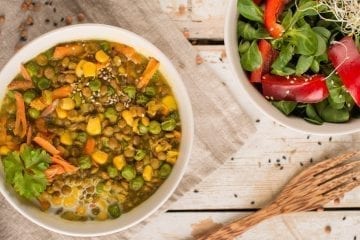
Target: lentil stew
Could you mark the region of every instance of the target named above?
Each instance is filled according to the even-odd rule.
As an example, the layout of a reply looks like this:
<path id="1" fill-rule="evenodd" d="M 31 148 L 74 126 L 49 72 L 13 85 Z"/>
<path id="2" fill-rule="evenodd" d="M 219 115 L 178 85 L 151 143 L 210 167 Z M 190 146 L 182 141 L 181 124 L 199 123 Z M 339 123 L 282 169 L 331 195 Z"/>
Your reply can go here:
<path id="1" fill-rule="evenodd" d="M 19 196 L 33 202 L 43 211 L 53 212 L 65 219 L 74 221 L 101 220 L 119 217 L 144 201 L 154 193 L 169 175 L 178 157 L 181 137 L 181 124 L 176 101 L 170 87 L 159 70 L 160 63 L 155 59 L 143 56 L 127 45 L 101 40 L 97 41 L 82 41 L 60 44 L 40 54 L 20 67 L 21 71 L 9 85 L 0 110 L 0 152 L 7 184 L 12 186 Z"/>

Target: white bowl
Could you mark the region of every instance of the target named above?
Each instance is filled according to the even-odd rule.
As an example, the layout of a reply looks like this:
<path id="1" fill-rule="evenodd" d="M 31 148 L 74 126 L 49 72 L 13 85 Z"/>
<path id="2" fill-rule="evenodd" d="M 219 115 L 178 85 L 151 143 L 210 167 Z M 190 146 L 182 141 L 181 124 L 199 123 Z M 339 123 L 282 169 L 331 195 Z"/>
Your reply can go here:
<path id="1" fill-rule="evenodd" d="M 336 124 L 332 123 L 325 123 L 321 125 L 317 125 L 309 123 L 298 117 L 290 117 L 286 116 L 282 113 L 263 97 L 261 93 L 254 87 L 252 86 L 240 64 L 240 59 L 238 51 L 237 26 L 238 15 L 237 8 L 237 0 L 230 0 L 227 10 L 226 15 L 224 32 L 224 36 L 226 51 L 230 64 L 230 67 L 234 77 L 233 80 L 238 89 L 242 89 L 251 100 L 256 107 L 267 116 L 277 122 L 289 128 L 300 132 L 319 135 L 337 135 L 358 132 L 360 129 L 360 119 L 351 119 L 349 122 Z"/>
<path id="2" fill-rule="evenodd" d="M 160 71 L 164 74 L 173 90 L 176 99 L 178 103 L 182 127 L 182 136 L 179 157 L 169 177 L 153 195 L 147 200 L 129 212 L 117 219 L 104 221 L 71 222 L 60 218 L 53 214 L 42 212 L 32 205 L 18 198 L 11 187 L 6 186 L 4 179 L 3 167 L 0 165 L 0 191 L 11 205 L 24 216 L 33 222 L 49 230 L 68 235 L 77 236 L 96 236 L 109 234 L 124 230 L 143 220 L 157 210 L 170 196 L 174 192 L 182 177 L 189 159 L 194 132 L 194 127 L 192 109 L 188 95 L 181 78 L 169 59 L 157 48 L 148 41 L 141 37 L 129 31 L 116 27 L 97 24 L 82 24 L 61 28 L 45 34 L 34 40 L 19 51 L 5 66 L 0 73 L 0 98 L 3 98 L 8 84 L 16 75 L 19 71 L 19 65 L 33 58 L 38 54 L 60 43 L 78 40 L 91 40 L 102 39 L 126 44 L 133 47 L 139 52 L 145 55 L 154 57 L 160 61 Z"/>

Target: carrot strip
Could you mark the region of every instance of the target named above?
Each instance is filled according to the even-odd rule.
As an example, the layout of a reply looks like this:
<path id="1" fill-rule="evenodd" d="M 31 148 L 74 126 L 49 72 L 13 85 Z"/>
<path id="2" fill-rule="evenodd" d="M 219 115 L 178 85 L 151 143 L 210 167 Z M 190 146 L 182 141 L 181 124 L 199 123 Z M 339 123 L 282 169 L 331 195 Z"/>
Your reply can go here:
<path id="1" fill-rule="evenodd" d="M 21 64 L 20 67 L 20 72 L 22 76 L 25 80 L 30 81 L 32 80 L 30 75 L 27 70 L 23 64 Z"/>
<path id="2" fill-rule="evenodd" d="M 140 78 L 140 80 L 137 85 L 137 88 L 141 88 L 146 87 L 152 77 L 155 73 L 159 67 L 160 64 L 159 63 L 156 59 L 152 58 L 150 58 L 150 59 L 145 70 Z"/>
<path id="3" fill-rule="evenodd" d="M 142 56 L 137 53 L 134 48 L 125 45 L 123 44 L 115 43 L 111 45 L 115 50 L 116 51 L 124 55 L 130 60 L 136 64 L 140 64 L 142 60 Z"/>
<path id="4" fill-rule="evenodd" d="M 16 119 L 15 123 L 14 134 L 20 136 L 21 138 L 25 136 L 26 134 L 27 128 L 27 124 L 25 110 L 25 104 L 22 96 L 19 92 L 15 92 L 15 97 L 17 109 L 16 114 Z M 20 130 L 21 127 L 21 132 Z"/>
<path id="5" fill-rule="evenodd" d="M 0 143 L 3 144 L 7 142 L 7 137 L 6 122 L 7 121 L 6 117 L 2 116 L 1 118 L 0 116 Z"/>
<path id="6" fill-rule="evenodd" d="M 37 136 L 32 140 L 35 142 L 45 150 L 51 154 L 53 155 L 57 155 L 60 154 L 60 151 L 48 141 L 43 138 L 39 136 Z"/>
<path id="7" fill-rule="evenodd" d="M 65 57 L 70 56 L 76 56 L 81 54 L 84 50 L 84 49 L 81 45 L 73 44 L 71 45 L 59 46 L 55 48 L 53 55 L 53 57 L 55 60 L 62 59 Z"/>
<path id="8" fill-rule="evenodd" d="M 33 82 L 31 81 L 17 80 L 12 81 L 8 86 L 8 89 L 11 90 L 27 90 L 33 88 L 34 88 Z"/>
<path id="9" fill-rule="evenodd" d="M 51 182 L 56 175 L 59 175 L 65 173 L 65 171 L 63 167 L 61 165 L 57 164 L 54 164 L 49 167 L 49 168 L 45 170 L 45 174 L 48 180 L 49 181 Z"/>
<path id="10" fill-rule="evenodd" d="M 58 155 L 55 155 L 51 157 L 52 161 L 57 164 L 61 166 L 62 166 L 65 171 L 65 172 L 70 173 L 72 173 L 78 170 L 78 168 L 74 166 L 67 161 L 62 158 L 62 157 Z"/>
<path id="11" fill-rule="evenodd" d="M 50 105 L 43 110 L 40 116 L 41 117 L 46 117 L 51 114 L 55 110 L 59 103 L 59 99 L 55 99 Z"/>
<path id="12" fill-rule="evenodd" d="M 52 94 L 52 98 L 53 100 L 56 99 L 63 98 L 67 97 L 71 95 L 73 89 L 72 88 L 70 85 L 65 85 L 67 86 L 63 86 L 54 90 L 53 90 Z"/>
<path id="13" fill-rule="evenodd" d="M 32 134 L 32 129 L 31 124 L 28 128 L 27 135 L 27 140 L 26 141 L 27 145 L 30 145 L 31 144 Z"/>
<path id="14" fill-rule="evenodd" d="M 90 137 L 91 138 L 88 138 L 85 144 L 84 151 L 85 154 L 90 155 L 95 151 L 96 143 L 95 139 Z"/>

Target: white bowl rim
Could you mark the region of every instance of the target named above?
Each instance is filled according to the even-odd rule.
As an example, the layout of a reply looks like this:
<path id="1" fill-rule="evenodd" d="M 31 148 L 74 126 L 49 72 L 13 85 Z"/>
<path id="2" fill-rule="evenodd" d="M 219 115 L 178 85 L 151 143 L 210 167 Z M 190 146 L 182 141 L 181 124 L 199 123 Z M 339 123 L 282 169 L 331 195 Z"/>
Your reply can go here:
<path id="1" fill-rule="evenodd" d="M 128 224 L 119 228 L 113 223 L 114 227 L 110 230 L 102 231 L 95 231 L 90 233 L 69 231 L 52 226 L 46 222 L 39 220 L 38 217 L 30 216 L 23 208 L 18 205 L 10 195 L 9 189 L 6 186 L 4 178 L 2 184 L 0 181 L 0 192 L 11 206 L 17 210 L 22 215 L 32 222 L 48 230 L 65 235 L 77 237 L 94 237 L 107 235 L 123 231 L 137 224 L 147 218 L 155 212 L 167 201 L 177 188 L 186 170 L 186 167 L 190 159 L 191 150 L 193 145 L 194 131 L 194 121 L 191 103 L 187 91 L 180 75 L 168 57 L 159 49 L 149 41 L 141 36 L 128 30 L 115 26 L 103 24 L 89 23 L 84 24 L 78 24 L 59 28 L 45 33 L 31 41 L 10 58 L 0 71 L 0 79 L 3 79 L 4 75 L 9 72 L 14 73 L 13 77 L 5 77 L 12 79 L 20 71 L 16 70 L 9 70 L 10 65 L 19 64 L 36 56 L 36 54 L 30 58 L 19 62 L 18 59 L 22 59 L 21 55 L 36 45 L 48 38 L 52 38 L 62 33 L 67 33 L 71 31 L 85 31 L 85 35 L 88 33 L 84 30 L 99 30 L 114 31 L 114 34 L 118 34 L 140 42 L 146 47 L 141 51 L 130 43 L 125 43 L 133 47 L 142 54 L 147 55 L 147 51 L 153 52 L 160 61 L 160 66 L 161 72 L 167 77 L 168 85 L 176 84 L 176 89 L 171 86 L 179 107 L 183 134 L 182 135 L 180 155 L 170 175 L 158 189 L 144 202 L 137 206 L 129 212 L 123 215 L 129 214 L 144 205 L 157 194 L 160 195 L 160 189 L 169 188 L 160 198 L 157 204 L 140 217 Z M 105 37 L 99 36 L 100 37 L 84 37 L 72 38 L 52 44 L 42 50 L 44 51 L 60 43 L 85 40 L 104 40 L 124 43 L 124 41 L 119 41 Z M 95 222 L 99 225 L 104 222 L 115 221 L 121 219 L 121 217 L 117 219 L 104 221 L 87 221 L 86 224 L 90 224 Z M 79 222 L 69 221 L 64 224 L 75 224 Z M 167 65 L 167 69 L 162 69 L 162 65 Z M 181 94 L 181 99 L 177 95 L 179 91 Z M 171 73 L 171 79 L 166 75 Z M 0 174 L 1 176 L 2 167 L 0 168 Z M 185 123 L 184 121 L 185 116 L 187 118 Z M 186 123 L 186 129 L 183 128 Z M 36 211 L 40 212 L 37 208 Z"/>
<path id="2" fill-rule="evenodd" d="M 237 0 L 230 0 L 227 8 L 224 29 L 224 40 L 227 57 L 228 56 L 230 68 L 233 76 L 232 80 L 235 85 L 244 92 L 251 101 L 257 108 L 261 112 L 269 118 L 292 130 L 302 133 L 327 136 L 334 135 L 341 135 L 354 133 L 360 131 L 360 119 L 352 119 L 346 123 L 324 123 L 321 125 L 317 125 L 309 123 L 298 117 L 287 117 L 266 100 L 262 95 L 248 80 L 248 78 L 241 67 L 239 55 L 237 49 L 236 29 L 238 16 L 237 9 Z M 232 89 L 232 93 L 236 95 L 236 89 Z M 233 45 L 236 38 L 236 47 Z"/>

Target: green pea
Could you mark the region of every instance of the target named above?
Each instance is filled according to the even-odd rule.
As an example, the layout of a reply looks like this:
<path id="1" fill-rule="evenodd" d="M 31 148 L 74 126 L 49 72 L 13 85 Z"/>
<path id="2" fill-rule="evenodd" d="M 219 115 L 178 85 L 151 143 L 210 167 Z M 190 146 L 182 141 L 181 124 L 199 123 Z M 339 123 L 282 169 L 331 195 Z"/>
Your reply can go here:
<path id="1" fill-rule="evenodd" d="M 156 94 L 156 88 L 153 86 L 149 86 L 145 88 L 145 94 L 150 97 L 154 97 Z"/>
<path id="2" fill-rule="evenodd" d="M 101 87 L 101 81 L 97 79 L 93 80 L 92 79 L 89 83 L 89 88 L 93 91 L 99 91 Z"/>
<path id="3" fill-rule="evenodd" d="M 75 106 L 78 107 L 80 107 L 82 103 L 82 98 L 79 92 L 77 92 L 75 93 L 73 98 L 75 102 Z"/>
<path id="4" fill-rule="evenodd" d="M 113 218 L 117 218 L 121 216 L 121 211 L 120 207 L 118 203 L 115 203 L 108 206 L 108 214 Z"/>
<path id="5" fill-rule="evenodd" d="M 14 91 L 8 91 L 7 93 L 7 97 L 12 100 L 16 99 L 15 98 L 15 96 Z"/>
<path id="6" fill-rule="evenodd" d="M 96 186 L 96 192 L 99 193 L 103 192 L 104 190 L 104 186 L 106 185 L 102 182 L 99 182 Z"/>
<path id="7" fill-rule="evenodd" d="M 103 51 L 108 52 L 109 52 L 109 51 L 111 48 L 109 43 L 107 42 L 101 42 L 100 45 L 100 47 Z"/>
<path id="8" fill-rule="evenodd" d="M 176 121 L 174 119 L 170 119 L 161 123 L 161 129 L 165 131 L 173 131 L 175 129 L 176 125 Z"/>
<path id="9" fill-rule="evenodd" d="M 166 163 L 165 163 L 160 167 L 159 172 L 159 176 L 162 178 L 167 178 L 170 173 L 171 173 L 172 168 L 170 164 Z"/>
<path id="10" fill-rule="evenodd" d="M 113 87 L 109 86 L 108 85 L 107 91 L 107 95 L 110 96 L 114 95 L 115 93 L 115 89 Z"/>
<path id="11" fill-rule="evenodd" d="M 26 104 L 30 104 L 32 100 L 36 97 L 36 93 L 34 91 L 30 90 L 28 91 L 26 91 L 23 95 L 24 101 Z"/>
<path id="12" fill-rule="evenodd" d="M 49 88 L 51 85 L 50 79 L 49 81 L 47 78 L 40 78 L 37 82 L 37 86 L 40 90 L 44 90 Z"/>
<path id="13" fill-rule="evenodd" d="M 144 158 L 146 155 L 146 151 L 142 149 L 138 149 L 136 152 L 135 156 L 134 157 L 135 160 L 139 161 L 143 159 L 144 159 Z"/>
<path id="14" fill-rule="evenodd" d="M 79 132 L 77 135 L 76 139 L 82 143 L 85 143 L 87 140 L 87 133 L 85 132 Z"/>
<path id="15" fill-rule="evenodd" d="M 133 86 L 126 86 L 123 88 L 123 92 L 131 99 L 134 99 L 136 95 L 136 88 Z"/>
<path id="16" fill-rule="evenodd" d="M 118 176 L 118 170 L 113 166 L 108 166 L 107 168 L 107 172 L 110 178 L 116 178 L 114 177 Z"/>
<path id="17" fill-rule="evenodd" d="M 148 132 L 148 127 L 147 127 L 144 125 L 140 123 L 138 126 L 139 133 L 142 135 L 149 133 Z"/>
<path id="18" fill-rule="evenodd" d="M 137 177 L 130 181 L 130 185 L 129 186 L 131 190 L 137 191 L 141 189 L 144 184 L 144 180 L 141 176 L 137 176 Z"/>
<path id="19" fill-rule="evenodd" d="M 80 169 L 87 169 L 91 168 L 92 163 L 90 157 L 88 156 L 81 156 L 79 159 L 79 165 Z"/>
<path id="20" fill-rule="evenodd" d="M 39 66 L 34 62 L 30 62 L 28 63 L 27 63 L 25 67 L 27 71 L 30 75 L 31 77 L 36 76 L 37 76 L 39 70 Z"/>
<path id="21" fill-rule="evenodd" d="M 136 172 L 135 168 L 129 165 L 127 165 L 122 169 L 121 173 L 122 177 L 123 177 L 127 180 L 129 181 L 135 178 L 136 176 Z"/>
<path id="22" fill-rule="evenodd" d="M 110 122 L 114 123 L 116 122 L 118 118 L 118 114 L 116 110 L 112 107 L 110 107 L 106 109 L 104 115 L 104 116 L 110 120 Z"/>
<path id="23" fill-rule="evenodd" d="M 149 98 L 143 94 L 138 94 L 136 97 L 136 103 L 140 105 L 146 105 L 147 102 L 149 102 Z"/>
<path id="24" fill-rule="evenodd" d="M 154 120 L 150 122 L 148 129 L 150 133 L 155 134 L 155 135 L 160 133 L 161 131 L 161 127 L 160 123 Z"/>
<path id="25" fill-rule="evenodd" d="M 247 51 L 250 46 L 250 42 L 246 41 L 244 42 L 239 44 L 238 49 L 239 53 L 243 53 Z"/>
<path id="26" fill-rule="evenodd" d="M 37 119 L 40 115 L 40 114 L 39 110 L 32 108 L 31 107 L 28 111 L 30 117 L 34 119 Z"/>

